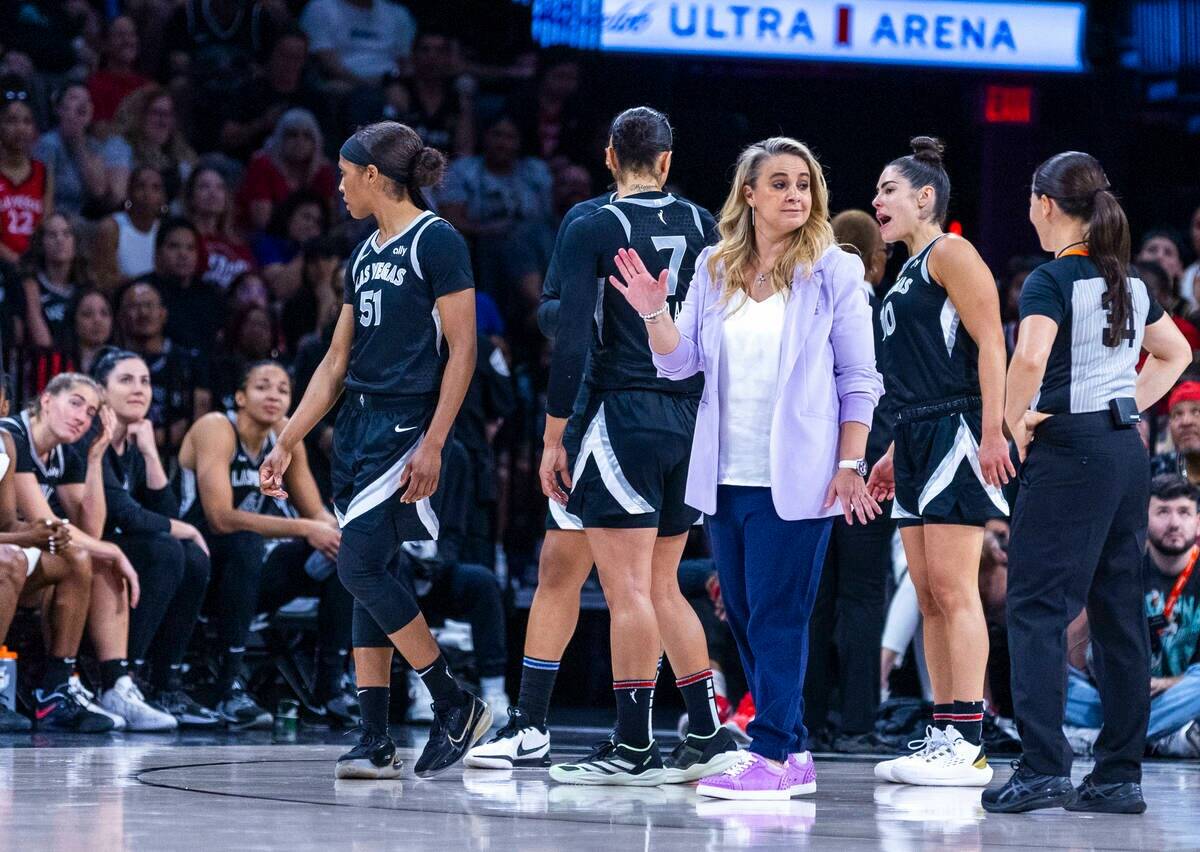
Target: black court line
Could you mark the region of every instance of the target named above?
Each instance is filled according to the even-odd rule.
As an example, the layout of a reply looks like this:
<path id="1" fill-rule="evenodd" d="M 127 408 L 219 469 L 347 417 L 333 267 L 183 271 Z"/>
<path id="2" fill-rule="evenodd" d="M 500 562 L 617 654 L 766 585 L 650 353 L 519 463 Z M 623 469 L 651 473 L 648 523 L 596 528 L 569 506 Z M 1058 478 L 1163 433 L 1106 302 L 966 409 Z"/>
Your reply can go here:
<path id="1" fill-rule="evenodd" d="M 182 792 L 228 798 L 312 805 L 320 807 L 351 808 L 410 813 L 426 813 L 502 819 L 508 821 L 527 820 L 596 825 L 619 825 L 634 828 L 645 827 L 647 831 L 709 832 L 722 829 L 718 823 L 706 821 L 688 811 L 680 813 L 679 818 L 690 820 L 689 824 L 673 824 L 669 822 L 647 822 L 644 817 L 639 821 L 623 821 L 597 814 L 597 818 L 588 820 L 586 813 L 559 816 L 552 813 L 509 813 L 487 807 L 481 810 L 472 809 L 465 801 L 463 808 L 409 807 L 401 806 L 315 800 L 266 794 L 244 793 L 196 788 L 151 780 L 143 777 L 155 773 L 182 769 L 269 764 L 330 764 L 329 758 L 300 758 L 296 759 L 256 759 L 179 764 L 145 768 L 129 776 L 145 786 Z M 883 841 L 878 833 L 825 835 L 815 830 L 804 835 L 810 838 L 822 838 L 828 841 Z M 406 776 L 395 780 L 404 783 L 451 785 L 457 786 L 462 776 L 452 775 L 441 781 Z M 990 848 L 1045 850 L 1041 845 L 1011 844 L 989 840 L 986 845 Z M 764 832 L 792 837 L 792 832 L 782 827 Z M 515 769 L 514 773 L 538 771 Z M 818 802 L 812 799 L 792 799 L 798 801 Z M 586 754 L 587 750 L 579 750 L 580 754 Z M 511 780 L 521 780 L 519 775 Z"/>

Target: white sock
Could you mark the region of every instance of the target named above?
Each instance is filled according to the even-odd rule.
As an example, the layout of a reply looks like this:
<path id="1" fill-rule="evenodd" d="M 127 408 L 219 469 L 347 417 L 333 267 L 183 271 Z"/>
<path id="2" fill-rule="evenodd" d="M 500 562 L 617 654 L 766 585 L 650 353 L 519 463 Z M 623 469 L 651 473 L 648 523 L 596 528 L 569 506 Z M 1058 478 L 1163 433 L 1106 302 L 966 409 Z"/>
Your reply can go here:
<path id="1" fill-rule="evenodd" d="M 504 693 L 504 682 L 505 680 L 503 676 L 497 676 L 495 677 L 482 677 L 480 680 L 482 692 L 486 694 Z"/>

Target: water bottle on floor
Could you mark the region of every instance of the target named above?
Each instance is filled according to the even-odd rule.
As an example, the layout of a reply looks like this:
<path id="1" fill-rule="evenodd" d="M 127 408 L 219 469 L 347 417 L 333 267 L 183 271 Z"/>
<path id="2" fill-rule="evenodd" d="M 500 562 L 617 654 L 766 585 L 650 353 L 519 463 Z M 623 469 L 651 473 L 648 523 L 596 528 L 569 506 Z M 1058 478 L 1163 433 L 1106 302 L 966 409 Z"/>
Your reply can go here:
<path id="1" fill-rule="evenodd" d="M 18 656 L 16 652 L 8 650 L 6 646 L 0 645 L 0 704 L 11 711 L 16 711 L 17 661 Z"/>

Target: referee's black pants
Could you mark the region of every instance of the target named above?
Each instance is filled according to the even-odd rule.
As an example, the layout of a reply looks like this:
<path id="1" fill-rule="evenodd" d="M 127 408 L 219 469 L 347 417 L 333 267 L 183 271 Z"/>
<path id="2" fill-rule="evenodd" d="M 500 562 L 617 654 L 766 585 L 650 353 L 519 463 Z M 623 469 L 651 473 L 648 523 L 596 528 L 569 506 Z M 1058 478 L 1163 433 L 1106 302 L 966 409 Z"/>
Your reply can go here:
<path id="1" fill-rule="evenodd" d="M 1054 416 L 1040 425 L 1020 473 L 1020 487 L 1013 515 L 1009 554 L 1007 607 L 1014 707 L 1022 740 L 1025 766 L 1039 773 L 1069 777 L 1073 753 L 1062 730 L 1066 687 L 1066 626 L 1086 607 L 1090 626 L 1094 671 L 1102 700 L 1105 724 L 1095 745 L 1094 779 L 1098 782 L 1139 782 L 1149 713 L 1149 639 L 1143 601 L 1142 562 L 1146 535 L 1149 488 L 1148 455 L 1135 429 L 1115 429 L 1107 412 L 1092 414 Z"/>

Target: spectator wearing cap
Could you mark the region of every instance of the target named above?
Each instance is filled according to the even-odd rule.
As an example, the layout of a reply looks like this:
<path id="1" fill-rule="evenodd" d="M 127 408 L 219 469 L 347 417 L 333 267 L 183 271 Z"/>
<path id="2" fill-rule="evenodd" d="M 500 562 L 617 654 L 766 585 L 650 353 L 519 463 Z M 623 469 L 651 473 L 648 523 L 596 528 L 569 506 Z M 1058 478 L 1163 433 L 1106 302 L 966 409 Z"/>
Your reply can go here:
<path id="1" fill-rule="evenodd" d="M 1200 381 L 1190 380 L 1179 383 L 1169 396 L 1168 407 L 1169 414 L 1168 424 L 1173 450 L 1156 455 L 1151 460 L 1151 475 L 1155 477 L 1169 473 L 1181 475 L 1193 484 L 1200 484 Z"/>

